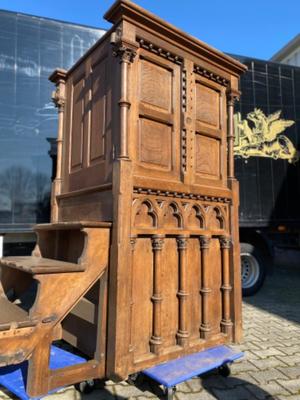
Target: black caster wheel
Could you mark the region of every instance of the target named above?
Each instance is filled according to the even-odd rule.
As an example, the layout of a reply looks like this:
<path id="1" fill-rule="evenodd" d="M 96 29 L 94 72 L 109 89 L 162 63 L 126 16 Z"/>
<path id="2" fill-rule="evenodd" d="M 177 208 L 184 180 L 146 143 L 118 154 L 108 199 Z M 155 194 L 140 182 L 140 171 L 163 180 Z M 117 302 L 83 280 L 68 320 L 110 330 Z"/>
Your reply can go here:
<path id="1" fill-rule="evenodd" d="M 94 380 L 88 380 L 79 383 L 75 385 L 75 387 L 80 393 L 84 394 L 88 394 L 92 393 L 95 387 L 95 385 Z"/>
<path id="2" fill-rule="evenodd" d="M 173 400 L 175 392 L 176 392 L 176 386 L 171 387 L 167 388 L 167 386 L 164 390 L 164 393 L 166 397 L 167 400 Z"/>
<path id="3" fill-rule="evenodd" d="M 226 364 L 223 365 L 218 368 L 218 370 L 219 374 L 224 377 L 226 377 L 230 376 L 231 372 L 230 367 Z"/>
<path id="4" fill-rule="evenodd" d="M 140 385 L 142 384 L 144 380 L 143 378 L 143 374 L 139 373 L 135 373 L 128 376 L 127 383 L 131 385 Z"/>

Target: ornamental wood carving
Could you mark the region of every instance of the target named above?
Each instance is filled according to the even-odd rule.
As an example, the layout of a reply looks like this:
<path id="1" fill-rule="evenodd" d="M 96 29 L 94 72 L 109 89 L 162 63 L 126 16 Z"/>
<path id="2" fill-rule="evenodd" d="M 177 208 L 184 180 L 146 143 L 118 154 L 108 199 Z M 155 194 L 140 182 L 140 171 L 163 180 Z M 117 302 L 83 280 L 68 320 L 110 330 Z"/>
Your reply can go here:
<path id="1" fill-rule="evenodd" d="M 243 65 L 154 16 L 128 0 L 120 0 L 113 5 L 104 17 L 113 24 L 110 31 L 68 71 L 52 77 L 58 88 L 55 98 L 60 111 L 60 151 L 58 159 L 58 176 L 53 197 L 53 220 L 65 223 L 72 221 L 108 221 L 112 223 L 110 250 L 110 263 L 107 269 L 109 285 L 107 299 L 107 350 L 104 356 L 105 376 L 114 379 L 124 379 L 130 374 L 155 364 L 222 343 L 241 340 L 241 300 L 238 225 L 238 185 L 234 177 L 233 160 L 234 133 L 233 126 L 233 100 L 237 97 L 239 75 L 246 69 Z"/>

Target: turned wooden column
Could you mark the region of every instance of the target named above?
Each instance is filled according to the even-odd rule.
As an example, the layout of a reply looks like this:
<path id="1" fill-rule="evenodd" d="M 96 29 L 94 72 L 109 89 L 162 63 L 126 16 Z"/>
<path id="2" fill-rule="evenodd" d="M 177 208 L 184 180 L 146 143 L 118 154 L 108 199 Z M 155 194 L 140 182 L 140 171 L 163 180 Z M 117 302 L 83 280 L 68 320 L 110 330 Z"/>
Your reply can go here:
<path id="1" fill-rule="evenodd" d="M 162 294 L 161 290 L 162 286 L 162 252 L 164 241 L 164 235 L 153 235 L 151 239 L 152 240 L 153 258 L 153 294 L 151 298 L 153 305 L 153 320 L 152 335 L 150 341 L 150 349 L 152 353 L 159 354 L 160 352 L 162 342 L 161 321 L 161 312 Z"/>
<path id="2" fill-rule="evenodd" d="M 129 159 L 128 150 L 128 113 L 131 105 L 128 94 L 129 88 L 128 84 L 129 66 L 133 62 L 136 55 L 136 48 L 132 47 L 132 45 L 121 41 L 114 45 L 113 56 L 119 57 L 121 66 L 120 78 L 121 82 L 120 99 L 118 103 L 120 108 L 120 144 L 118 156 L 119 159 Z"/>
<path id="3" fill-rule="evenodd" d="M 232 289 L 230 282 L 230 257 L 229 253 L 231 245 L 231 238 L 224 236 L 220 236 L 219 241 L 220 239 L 220 244 L 222 255 L 222 288 L 221 286 L 222 292 L 222 310 L 221 331 L 224 333 L 230 335 L 232 331 L 232 323 L 230 313 L 230 293 Z"/>
<path id="4" fill-rule="evenodd" d="M 211 327 L 209 320 L 209 296 L 211 292 L 211 287 L 210 289 L 208 284 L 209 270 L 209 248 L 211 240 L 211 237 L 203 235 L 199 237 L 200 242 L 201 256 L 201 277 L 202 283 L 200 291 L 202 302 L 202 317 L 200 329 L 200 334 L 201 338 L 205 339 L 209 338 Z"/>
<path id="5" fill-rule="evenodd" d="M 51 222 L 58 222 L 58 206 L 56 197 L 61 194 L 62 182 L 62 166 L 63 164 L 62 159 L 63 155 L 64 127 L 64 120 L 66 97 L 66 76 L 67 72 L 61 69 L 57 69 L 49 78 L 51 82 L 55 83 L 56 89 L 52 95 L 52 99 L 55 105 L 58 109 L 58 133 L 56 143 L 57 141 L 57 153 L 56 172 L 56 176 L 52 186 L 51 207 Z"/>
<path id="6" fill-rule="evenodd" d="M 177 333 L 177 341 L 179 345 L 184 347 L 188 345 L 188 340 L 189 336 L 188 327 L 187 299 L 188 295 L 187 286 L 187 248 L 188 236 L 184 235 L 180 235 L 176 237 L 179 256 L 179 288 L 177 293 L 179 301 L 179 325 Z"/>
<path id="7" fill-rule="evenodd" d="M 234 113 L 234 105 L 235 101 L 239 99 L 240 93 L 239 91 L 233 90 L 231 89 L 227 94 L 227 110 L 228 120 L 227 125 L 228 123 L 227 130 L 227 137 L 228 159 L 228 178 L 229 180 L 234 179 L 234 123 L 233 119 Z"/>

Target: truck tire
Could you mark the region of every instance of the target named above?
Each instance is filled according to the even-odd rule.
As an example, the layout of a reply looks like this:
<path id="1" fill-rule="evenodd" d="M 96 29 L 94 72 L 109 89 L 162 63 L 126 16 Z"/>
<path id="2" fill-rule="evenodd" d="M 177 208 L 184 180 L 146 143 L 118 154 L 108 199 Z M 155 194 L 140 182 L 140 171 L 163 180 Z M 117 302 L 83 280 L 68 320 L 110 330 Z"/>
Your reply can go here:
<path id="1" fill-rule="evenodd" d="M 258 248 L 249 243 L 240 243 L 241 255 L 241 265 L 242 287 L 242 292 L 243 296 L 249 296 L 253 295 L 258 292 L 262 285 L 263 285 L 266 273 L 266 263 L 267 261 L 263 254 L 263 252 Z"/>

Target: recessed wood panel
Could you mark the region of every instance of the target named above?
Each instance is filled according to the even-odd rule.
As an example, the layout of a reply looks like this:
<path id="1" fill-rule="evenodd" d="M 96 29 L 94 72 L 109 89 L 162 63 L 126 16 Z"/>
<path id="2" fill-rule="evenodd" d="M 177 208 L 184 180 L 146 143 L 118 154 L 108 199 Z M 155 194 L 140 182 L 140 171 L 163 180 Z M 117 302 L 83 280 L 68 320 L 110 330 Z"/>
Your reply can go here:
<path id="1" fill-rule="evenodd" d="M 195 159 L 196 173 L 208 178 L 220 178 L 220 141 L 216 139 L 204 136 L 200 134 L 195 134 Z"/>
<path id="2" fill-rule="evenodd" d="M 147 164 L 148 167 L 152 167 L 163 170 L 170 170 L 172 165 L 172 128 L 166 124 L 142 118 L 140 120 L 139 145 L 139 158 L 140 162 Z"/>
<path id="3" fill-rule="evenodd" d="M 147 60 L 142 59 L 140 66 L 141 70 L 140 77 L 140 100 L 143 102 L 163 110 L 170 112 L 172 105 L 172 101 L 171 97 L 172 93 L 172 72 L 164 67 L 157 65 Z"/>
<path id="4" fill-rule="evenodd" d="M 178 260 L 178 253 L 176 239 L 164 239 L 162 271 L 162 280 L 163 284 L 162 291 L 162 301 L 161 305 L 162 319 L 162 339 L 165 347 L 170 347 L 176 345 L 176 335 L 178 328 L 178 294 L 179 269 Z"/>
<path id="5" fill-rule="evenodd" d="M 103 159 L 104 155 L 105 145 L 106 103 L 106 92 L 105 88 L 106 84 L 106 62 L 102 60 L 102 62 L 93 67 L 93 71 L 91 77 L 91 113 L 90 136 L 90 162 L 97 161 L 95 160 Z"/>
<path id="6" fill-rule="evenodd" d="M 211 331 L 212 335 L 220 333 L 220 324 L 222 317 L 222 298 L 221 289 L 222 283 L 221 254 L 219 240 L 217 239 L 212 239 L 211 242 L 209 252 L 209 266 L 208 283 L 208 287 L 211 288 L 211 292 L 208 297 L 209 308 L 210 318 Z"/>
<path id="7" fill-rule="evenodd" d="M 72 143 L 71 158 L 71 170 L 82 166 L 83 154 L 83 146 L 84 124 L 84 79 L 80 79 L 73 87 L 72 126 L 71 139 Z"/>
<path id="8" fill-rule="evenodd" d="M 220 125 L 220 97 L 219 92 L 211 88 L 197 82 L 196 87 L 196 119 L 218 129 Z"/>
<path id="9" fill-rule="evenodd" d="M 202 286 L 201 273 L 201 262 L 200 247 L 200 243 L 198 238 L 190 238 L 188 242 L 188 298 L 187 296 L 188 305 L 189 325 L 188 327 L 191 341 L 200 339 L 200 328 L 202 315 L 201 308 L 201 301 L 200 290 Z"/>
<path id="10" fill-rule="evenodd" d="M 151 238 L 140 238 L 136 241 L 133 259 L 132 282 L 132 297 L 131 301 L 132 305 L 131 314 L 131 340 L 134 350 L 135 357 L 139 357 L 150 352 L 149 342 L 152 332 L 153 310 L 153 305 L 151 301 L 151 297 L 153 293 L 153 255 L 151 242 Z M 141 254 L 144 261 L 141 264 Z"/>

